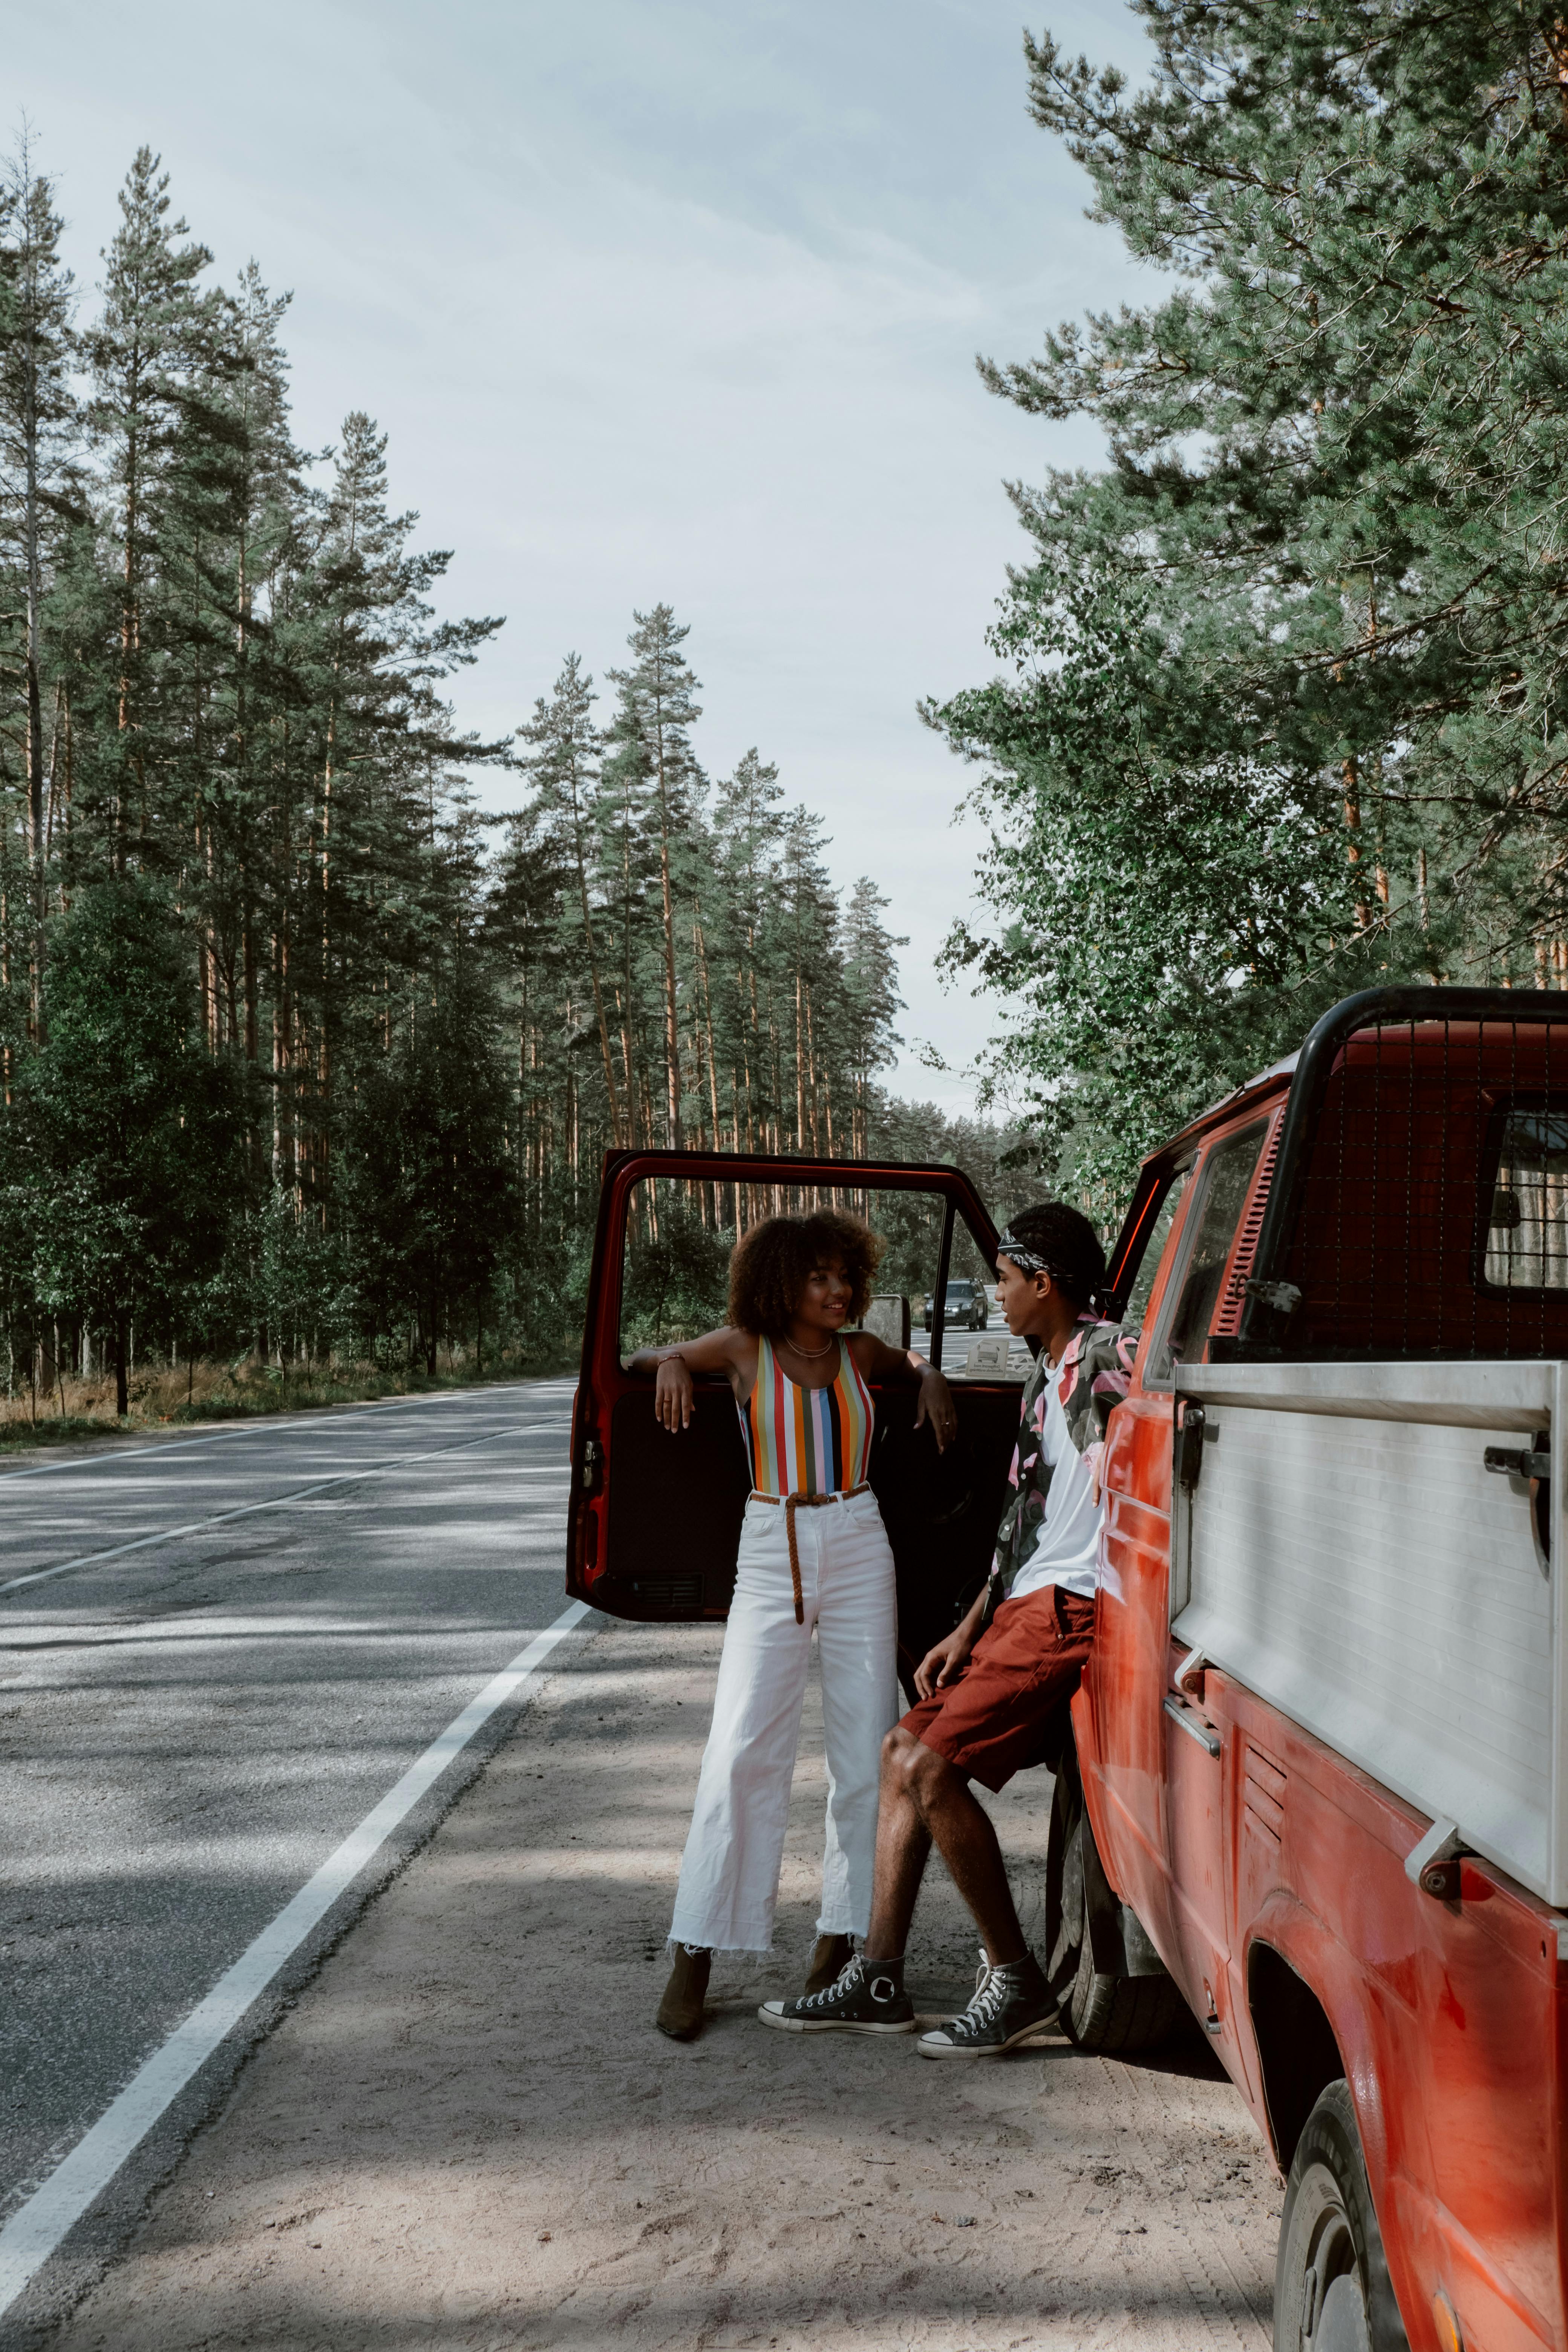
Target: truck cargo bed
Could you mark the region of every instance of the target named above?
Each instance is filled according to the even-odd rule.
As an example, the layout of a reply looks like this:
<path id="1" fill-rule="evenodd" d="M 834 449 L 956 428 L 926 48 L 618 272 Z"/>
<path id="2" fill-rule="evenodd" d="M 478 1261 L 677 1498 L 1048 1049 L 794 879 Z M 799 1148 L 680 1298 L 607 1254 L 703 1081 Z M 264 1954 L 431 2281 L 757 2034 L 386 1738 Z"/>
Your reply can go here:
<path id="1" fill-rule="evenodd" d="M 1555 1906 L 1568 1902 L 1564 1622 L 1539 1534 L 1530 1480 L 1521 1469 L 1488 1468 L 1488 1451 L 1514 1464 L 1540 1441 L 1550 1448 L 1552 1553 L 1563 1490 L 1563 1363 L 1518 1360 L 1427 1363 L 1243 1363 L 1179 1368 L 1176 1395 L 1204 1416 L 1184 1444 L 1185 1475 L 1173 1500 L 1172 1632 L 1407 1801 L 1457 1825 L 1463 1841 Z"/>

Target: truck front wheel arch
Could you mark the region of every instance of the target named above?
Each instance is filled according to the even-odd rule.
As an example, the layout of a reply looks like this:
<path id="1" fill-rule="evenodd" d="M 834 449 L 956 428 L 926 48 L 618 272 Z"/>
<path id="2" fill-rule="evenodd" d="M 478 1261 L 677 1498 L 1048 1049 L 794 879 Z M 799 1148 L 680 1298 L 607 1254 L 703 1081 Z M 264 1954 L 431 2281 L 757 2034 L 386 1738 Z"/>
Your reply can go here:
<path id="1" fill-rule="evenodd" d="M 1302 2129 L 1324 2089 L 1346 2074 L 1346 2067 L 1326 2012 L 1312 1990 L 1271 1945 L 1254 1940 L 1247 1958 L 1248 2000 L 1275 2151 L 1281 2171 L 1288 2175 Z"/>

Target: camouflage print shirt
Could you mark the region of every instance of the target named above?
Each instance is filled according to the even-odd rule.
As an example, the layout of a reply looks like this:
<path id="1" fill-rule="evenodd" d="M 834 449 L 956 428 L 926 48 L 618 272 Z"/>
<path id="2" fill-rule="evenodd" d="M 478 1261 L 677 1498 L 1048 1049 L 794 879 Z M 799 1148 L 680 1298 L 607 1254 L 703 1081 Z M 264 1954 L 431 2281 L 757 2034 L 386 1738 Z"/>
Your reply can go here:
<path id="1" fill-rule="evenodd" d="M 987 1614 L 1008 1597 L 1020 1568 L 1036 1550 L 1052 1478 L 1051 1465 L 1042 1459 L 1042 1440 L 1047 1407 L 1047 1380 L 1054 1378 L 1070 1439 L 1098 1483 L 1106 1430 L 1112 1409 L 1128 1392 L 1139 1335 L 1087 1314 L 1081 1317 L 1053 1373 L 1043 1349 L 1023 1392 L 1019 1434 L 1009 1473 L 1010 1492 L 998 1530 Z"/>

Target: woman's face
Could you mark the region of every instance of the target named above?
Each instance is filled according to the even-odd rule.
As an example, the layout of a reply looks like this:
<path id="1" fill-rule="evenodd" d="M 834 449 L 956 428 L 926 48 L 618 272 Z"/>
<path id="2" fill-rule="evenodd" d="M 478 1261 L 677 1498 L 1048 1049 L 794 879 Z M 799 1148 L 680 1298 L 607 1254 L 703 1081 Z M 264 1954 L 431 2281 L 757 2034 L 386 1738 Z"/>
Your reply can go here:
<path id="1" fill-rule="evenodd" d="M 837 1331 L 847 1319 L 852 1297 L 852 1286 L 841 1264 L 830 1261 L 813 1268 L 807 1276 L 796 1311 L 800 1319 L 823 1328 Z"/>

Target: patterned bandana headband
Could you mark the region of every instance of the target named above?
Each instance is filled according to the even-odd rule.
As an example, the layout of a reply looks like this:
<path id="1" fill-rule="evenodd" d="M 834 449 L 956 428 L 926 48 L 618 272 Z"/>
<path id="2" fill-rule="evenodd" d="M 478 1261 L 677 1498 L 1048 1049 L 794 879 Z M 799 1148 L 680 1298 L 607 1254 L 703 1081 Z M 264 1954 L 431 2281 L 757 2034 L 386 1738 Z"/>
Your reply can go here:
<path id="1" fill-rule="evenodd" d="M 1026 1274 L 1055 1274 L 1047 1260 L 1018 1241 L 1008 1229 L 1002 1233 L 995 1246 L 996 1255 L 1006 1257 Z"/>

